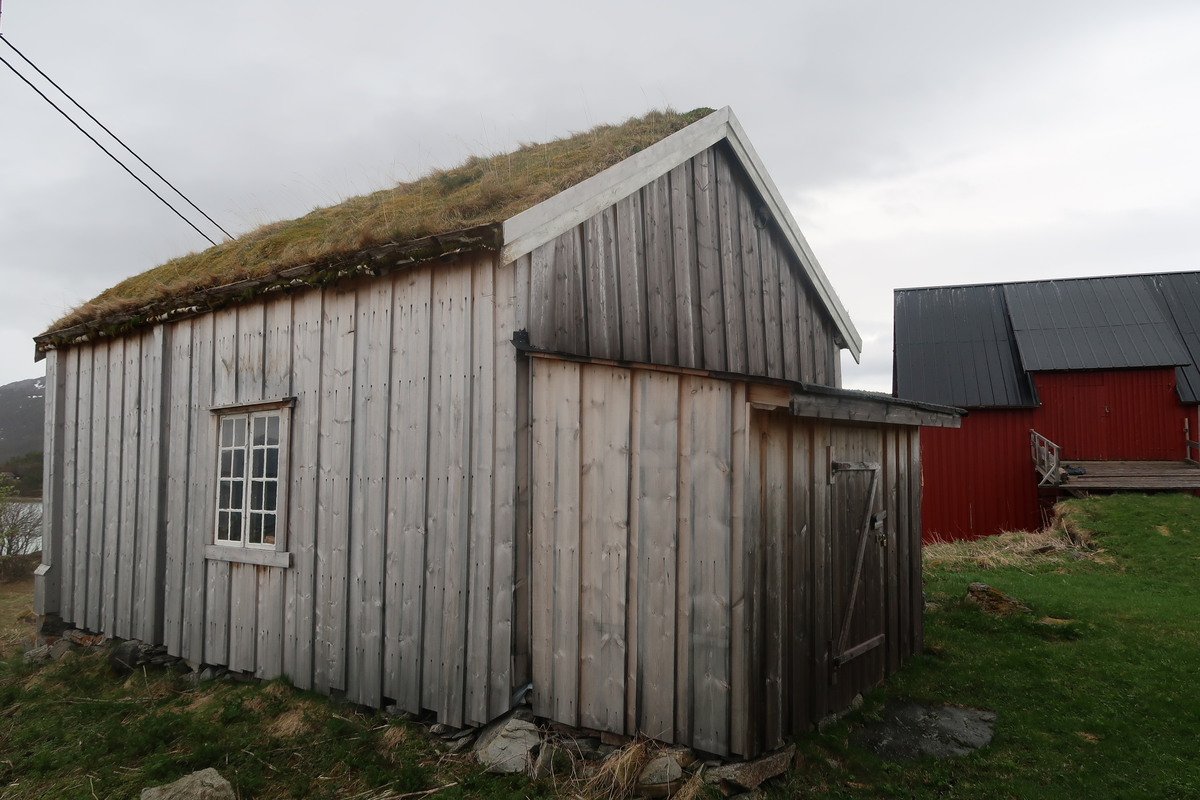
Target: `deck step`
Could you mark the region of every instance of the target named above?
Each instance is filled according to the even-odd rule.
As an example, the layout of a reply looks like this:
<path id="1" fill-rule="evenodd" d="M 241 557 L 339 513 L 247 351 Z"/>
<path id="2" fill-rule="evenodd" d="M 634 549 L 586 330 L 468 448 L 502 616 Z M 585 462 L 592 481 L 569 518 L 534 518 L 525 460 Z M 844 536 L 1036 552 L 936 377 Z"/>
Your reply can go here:
<path id="1" fill-rule="evenodd" d="M 1086 470 L 1086 475 L 1064 475 L 1063 488 L 1079 490 L 1117 490 L 1121 489 L 1144 490 L 1200 489 L 1200 467 L 1183 461 L 1064 461 L 1062 466 L 1081 467 Z"/>

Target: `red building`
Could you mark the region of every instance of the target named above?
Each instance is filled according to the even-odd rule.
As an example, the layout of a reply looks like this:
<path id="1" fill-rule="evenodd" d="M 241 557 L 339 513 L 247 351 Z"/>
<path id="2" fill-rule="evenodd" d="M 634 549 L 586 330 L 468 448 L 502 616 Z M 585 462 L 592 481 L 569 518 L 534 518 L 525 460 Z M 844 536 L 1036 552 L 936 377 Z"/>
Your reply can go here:
<path id="1" fill-rule="evenodd" d="M 925 540 L 976 538 L 1008 530 L 1035 529 L 1043 525 L 1042 510 L 1064 492 L 1200 488 L 1200 469 L 1188 460 L 1187 439 L 1197 439 L 1200 375 L 1193 354 L 1200 357 L 1200 273 L 1167 274 L 897 290 L 895 296 L 894 393 L 899 397 L 969 409 L 960 429 L 922 431 L 923 531 Z M 1031 433 L 1042 437 L 1042 470 L 1035 468 Z"/>

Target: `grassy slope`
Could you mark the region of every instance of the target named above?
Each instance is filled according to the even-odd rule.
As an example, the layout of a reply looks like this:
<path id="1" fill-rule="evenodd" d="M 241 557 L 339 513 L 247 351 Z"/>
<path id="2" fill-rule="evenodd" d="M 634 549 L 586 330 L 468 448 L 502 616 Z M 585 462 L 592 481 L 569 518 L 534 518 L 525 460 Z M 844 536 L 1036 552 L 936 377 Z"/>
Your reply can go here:
<path id="1" fill-rule="evenodd" d="M 794 793 L 841 797 L 1012 797 L 1023 798 L 1099 797 L 1200 798 L 1200 651 L 1197 640 L 1200 624 L 1200 499 L 1181 495 L 1123 496 L 1078 503 L 1087 523 L 1115 563 L 1059 563 L 984 571 L 927 571 L 927 598 L 944 604 L 942 610 L 926 613 L 926 652 L 872 696 L 861 717 L 868 717 L 889 696 L 997 710 L 999 716 L 993 745 L 965 758 L 893 766 L 845 746 L 846 726 L 802 742 L 809 768 L 793 773 L 787 787 Z M 970 581 L 983 581 L 1023 600 L 1034 613 L 1006 618 L 989 617 L 961 600 Z M 1046 615 L 1076 622 L 1059 632 L 1035 622 Z M 826 761 L 832 754 L 845 768 L 835 770 Z"/>

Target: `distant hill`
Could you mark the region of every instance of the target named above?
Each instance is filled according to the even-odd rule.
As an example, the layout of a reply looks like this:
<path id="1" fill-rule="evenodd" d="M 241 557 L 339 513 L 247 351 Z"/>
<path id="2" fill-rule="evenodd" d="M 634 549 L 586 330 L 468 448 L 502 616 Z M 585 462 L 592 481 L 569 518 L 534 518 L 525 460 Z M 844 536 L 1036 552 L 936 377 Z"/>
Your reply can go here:
<path id="1" fill-rule="evenodd" d="M 32 451 L 41 451 L 43 447 L 44 392 L 44 378 L 38 378 L 15 382 L 0 387 L 0 463 Z"/>

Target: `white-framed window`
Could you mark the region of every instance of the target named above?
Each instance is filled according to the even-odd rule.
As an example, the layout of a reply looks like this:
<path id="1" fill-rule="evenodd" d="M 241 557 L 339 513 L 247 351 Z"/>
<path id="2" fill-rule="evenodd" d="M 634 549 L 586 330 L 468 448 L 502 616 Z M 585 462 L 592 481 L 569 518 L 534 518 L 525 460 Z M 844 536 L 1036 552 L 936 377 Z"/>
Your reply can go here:
<path id="1" fill-rule="evenodd" d="M 206 558 L 257 563 L 275 566 L 286 566 L 291 563 L 285 551 L 287 476 L 291 399 L 266 403 L 212 408 L 216 425 L 215 508 L 212 544 L 206 547 Z"/>

